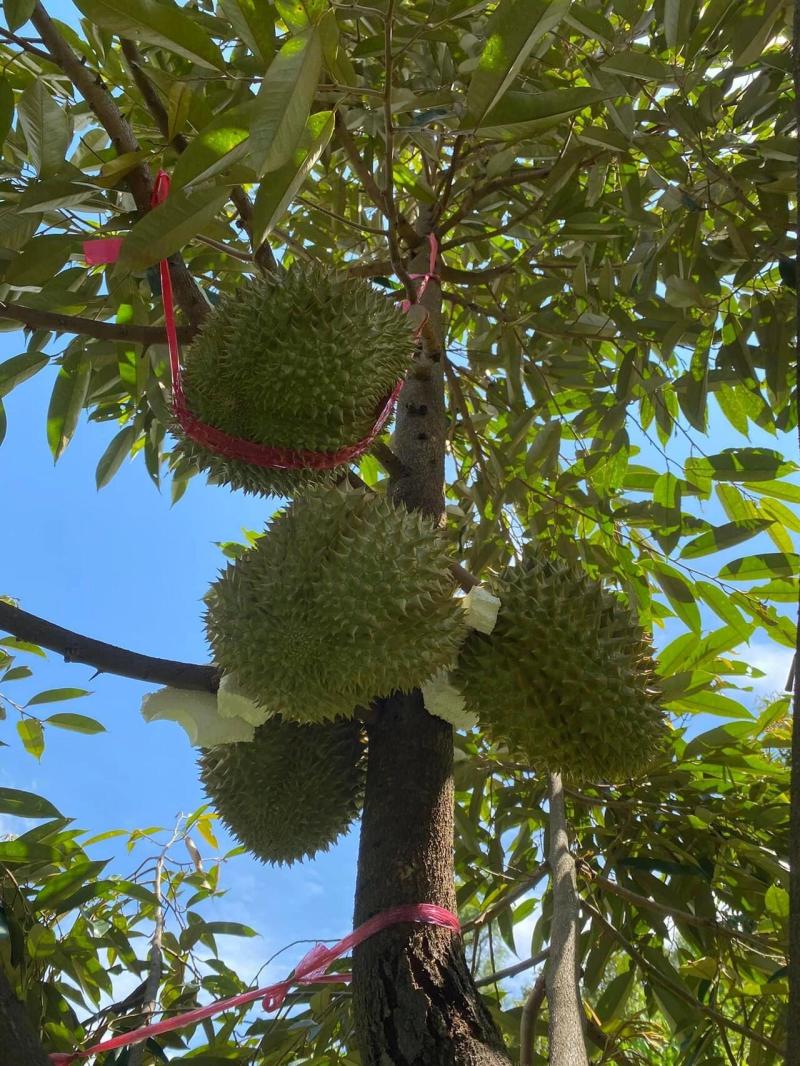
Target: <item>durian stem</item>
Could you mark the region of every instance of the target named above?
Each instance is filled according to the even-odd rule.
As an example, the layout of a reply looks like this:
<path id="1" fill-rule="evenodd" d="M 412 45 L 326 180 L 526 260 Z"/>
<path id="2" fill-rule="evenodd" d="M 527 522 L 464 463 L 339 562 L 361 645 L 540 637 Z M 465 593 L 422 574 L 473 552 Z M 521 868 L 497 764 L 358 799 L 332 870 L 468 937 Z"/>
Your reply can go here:
<path id="1" fill-rule="evenodd" d="M 549 779 L 550 795 L 550 840 L 549 859 L 552 887 L 552 918 L 549 954 L 545 969 L 546 984 L 549 1009 L 549 1061 L 552 1066 L 588 1066 L 584 1034 L 584 1017 L 579 988 L 579 911 L 576 883 L 575 863 L 570 851 L 562 780 L 559 774 L 551 774 Z"/>

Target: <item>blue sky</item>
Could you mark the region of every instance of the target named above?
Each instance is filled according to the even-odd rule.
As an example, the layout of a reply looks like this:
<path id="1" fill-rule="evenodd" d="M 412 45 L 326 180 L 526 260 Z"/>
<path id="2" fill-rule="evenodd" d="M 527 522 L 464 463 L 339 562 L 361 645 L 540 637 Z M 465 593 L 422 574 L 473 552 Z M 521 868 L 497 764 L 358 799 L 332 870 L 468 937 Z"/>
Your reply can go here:
<path id="1" fill-rule="evenodd" d="M 201 619 L 201 598 L 224 560 L 214 541 L 240 540 L 242 528 L 261 529 L 277 503 L 209 487 L 197 477 L 175 508 L 169 505 L 169 487 L 160 495 L 146 476 L 141 459 L 124 465 L 111 484 L 97 493 L 93 469 L 116 425 L 83 424 L 56 467 L 47 446 L 44 422 L 55 370 L 48 368 L 7 396 L 8 434 L 0 450 L 0 478 L 7 506 L 0 528 L 0 592 L 20 599 L 23 608 L 76 631 L 151 654 L 200 662 L 209 660 Z M 192 750 L 181 727 L 169 722 L 144 723 L 138 711 L 142 695 L 155 687 L 105 674 L 92 679 L 93 670 L 50 656 L 46 662 L 30 657 L 35 683 L 15 682 L 6 691 L 19 703 L 41 689 L 67 686 L 91 689 L 92 697 L 52 706 L 52 710 L 74 710 L 100 719 L 109 732 L 91 737 L 48 728 L 45 751 L 39 763 L 23 750 L 16 735 L 14 711 L 0 726 L 0 737 L 11 745 L 0 750 L 0 785 L 27 789 L 44 795 L 79 826 L 96 833 L 107 829 L 173 825 L 179 812 L 191 812 L 203 802 Z M 247 856 L 233 858 L 220 879 L 230 894 L 215 906 L 214 918 L 244 921 L 260 930 L 264 939 L 228 942 L 224 952 L 249 978 L 276 949 L 298 937 L 339 937 L 351 928 L 357 840 L 352 835 L 320 860 L 280 870 L 266 867 Z M 24 350 L 21 334 L 1 333 L 0 362 Z M 121 853 L 113 868 L 128 873 L 136 863 Z M 115 854 L 113 841 L 94 848 L 98 858 Z M 233 845 L 222 833 L 219 839 L 224 850 Z"/>

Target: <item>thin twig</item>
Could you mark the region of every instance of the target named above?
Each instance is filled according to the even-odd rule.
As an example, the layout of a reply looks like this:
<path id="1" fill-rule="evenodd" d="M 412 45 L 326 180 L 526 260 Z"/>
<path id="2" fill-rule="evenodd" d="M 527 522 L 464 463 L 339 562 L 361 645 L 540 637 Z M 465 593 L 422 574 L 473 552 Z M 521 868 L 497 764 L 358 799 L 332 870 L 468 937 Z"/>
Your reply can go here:
<path id="1" fill-rule="evenodd" d="M 396 478 L 407 476 L 408 472 L 407 468 L 389 446 L 377 439 L 371 446 L 371 452 L 378 460 L 391 477 Z"/>
<path id="2" fill-rule="evenodd" d="M 53 58 L 45 51 L 38 48 L 27 40 L 22 38 L 0 26 L 0 36 L 12 43 L 16 45 L 28 54 L 50 64 L 54 64 Z"/>

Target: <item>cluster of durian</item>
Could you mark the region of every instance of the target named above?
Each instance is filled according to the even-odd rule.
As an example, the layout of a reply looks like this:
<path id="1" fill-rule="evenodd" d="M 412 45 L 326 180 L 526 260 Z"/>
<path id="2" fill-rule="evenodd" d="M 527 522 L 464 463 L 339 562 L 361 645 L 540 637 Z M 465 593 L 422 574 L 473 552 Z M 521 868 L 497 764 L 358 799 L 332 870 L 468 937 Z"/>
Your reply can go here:
<path id="1" fill-rule="evenodd" d="M 201 777 L 222 819 L 242 843 L 266 861 L 289 862 L 324 849 L 343 832 L 359 809 L 363 768 L 358 712 L 379 697 L 414 689 L 456 658 L 465 630 L 444 540 L 429 518 L 393 505 L 386 497 L 349 488 L 310 489 L 274 518 L 265 536 L 224 571 L 206 595 L 206 629 L 216 662 L 270 718 L 256 730 L 255 742 L 220 746 L 203 755 Z"/>
<path id="2" fill-rule="evenodd" d="M 579 567 L 532 550 L 522 564 L 509 567 L 496 586 L 501 602 L 497 623 L 490 636 L 472 631 L 464 643 L 453 680 L 489 737 L 527 761 L 533 768 L 559 772 L 570 780 L 620 781 L 642 771 L 657 755 L 667 735 L 649 639 L 625 603 Z"/>
<path id="3" fill-rule="evenodd" d="M 315 452 L 333 452 L 362 440 L 371 431 L 380 408 L 409 367 L 414 347 L 413 329 L 399 308 L 365 281 L 315 265 L 294 265 L 290 270 L 245 282 L 210 311 L 184 357 L 183 384 L 188 410 L 201 421 L 228 434 L 261 445 Z M 173 464 L 207 471 L 210 480 L 257 494 L 291 495 L 308 484 L 330 482 L 334 475 L 330 470 L 269 468 L 222 456 L 184 435 L 176 424 Z"/>

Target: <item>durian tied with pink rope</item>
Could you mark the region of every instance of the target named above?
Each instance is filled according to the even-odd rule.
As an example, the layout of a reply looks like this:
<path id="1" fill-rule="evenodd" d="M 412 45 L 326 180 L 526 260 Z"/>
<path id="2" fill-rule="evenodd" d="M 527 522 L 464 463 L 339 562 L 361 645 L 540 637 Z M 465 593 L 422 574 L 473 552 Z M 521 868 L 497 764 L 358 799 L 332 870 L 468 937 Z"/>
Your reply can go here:
<path id="1" fill-rule="evenodd" d="M 287 271 L 247 280 L 208 313 L 197 336 L 182 356 L 180 408 L 176 409 L 175 435 L 178 441 L 172 464 L 202 469 L 212 481 L 259 494 L 290 495 L 309 484 L 331 482 L 348 462 L 364 452 L 389 417 L 398 388 L 411 362 L 415 341 L 412 319 L 368 282 L 318 265 L 295 264 Z"/>

